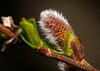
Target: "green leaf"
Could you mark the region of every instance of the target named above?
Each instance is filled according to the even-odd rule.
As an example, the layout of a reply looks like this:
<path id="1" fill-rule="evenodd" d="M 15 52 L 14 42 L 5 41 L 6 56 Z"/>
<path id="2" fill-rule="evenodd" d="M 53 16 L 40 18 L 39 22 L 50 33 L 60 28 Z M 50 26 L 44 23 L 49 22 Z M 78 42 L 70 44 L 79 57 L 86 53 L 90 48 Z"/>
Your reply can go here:
<path id="1" fill-rule="evenodd" d="M 46 40 L 42 40 L 42 42 L 45 47 L 50 49 L 58 53 L 63 54 L 65 53 L 60 49 L 59 49 L 54 45 L 50 43 Z"/>
<path id="2" fill-rule="evenodd" d="M 68 33 L 67 34 L 66 39 L 64 47 L 64 51 L 67 56 L 71 56 L 72 55 L 70 42 L 74 37 L 72 34 Z"/>
<path id="3" fill-rule="evenodd" d="M 0 32 L 0 39 L 8 39 L 8 37 L 4 34 Z"/>
<path id="4" fill-rule="evenodd" d="M 42 44 L 42 42 L 38 33 L 37 26 L 35 20 L 33 19 L 26 20 L 25 18 L 22 18 L 22 21 L 20 22 L 21 30 L 21 34 L 20 35 L 21 37 L 24 41 L 26 43 L 31 47 L 35 49 L 38 49 Z"/>

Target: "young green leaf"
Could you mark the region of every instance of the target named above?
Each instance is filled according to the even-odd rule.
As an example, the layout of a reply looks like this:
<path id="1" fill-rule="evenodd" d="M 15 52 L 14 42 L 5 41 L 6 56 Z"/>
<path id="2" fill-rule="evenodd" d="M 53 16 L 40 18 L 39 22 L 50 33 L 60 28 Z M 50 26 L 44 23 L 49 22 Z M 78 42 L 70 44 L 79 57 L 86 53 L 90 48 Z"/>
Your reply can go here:
<path id="1" fill-rule="evenodd" d="M 48 42 L 48 40 L 42 40 L 42 42 L 45 47 L 50 49 L 58 53 L 63 54 L 64 54 L 64 52 L 56 47 L 56 46 Z"/>
<path id="2" fill-rule="evenodd" d="M 31 19 L 27 20 L 24 18 L 23 17 L 21 23 L 20 21 L 21 31 L 20 37 L 21 35 L 21 37 L 25 42 L 26 43 L 31 47 L 35 49 L 39 48 L 42 44 L 42 42 L 39 36 L 36 23 L 34 19 Z"/>
<path id="3" fill-rule="evenodd" d="M 4 34 L 0 32 L 0 39 L 8 39 L 8 37 Z"/>
<path id="4" fill-rule="evenodd" d="M 71 43 L 71 41 L 74 37 L 72 34 L 68 33 L 67 34 L 64 47 L 64 51 L 66 55 L 71 56 L 72 55 L 70 41 Z"/>

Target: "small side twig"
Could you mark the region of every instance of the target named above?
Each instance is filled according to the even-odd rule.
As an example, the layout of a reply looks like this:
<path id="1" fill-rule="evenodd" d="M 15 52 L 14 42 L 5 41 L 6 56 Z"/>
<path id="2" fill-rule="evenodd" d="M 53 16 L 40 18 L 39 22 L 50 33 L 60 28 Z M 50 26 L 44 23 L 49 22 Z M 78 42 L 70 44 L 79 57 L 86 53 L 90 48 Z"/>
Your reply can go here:
<path id="1" fill-rule="evenodd" d="M 6 48 L 6 45 L 10 43 L 15 39 L 14 43 L 13 41 L 14 45 L 18 40 L 18 37 L 21 31 L 20 27 L 14 24 L 14 21 L 11 16 L 7 16 L 9 17 L 2 17 L 3 24 L 0 23 L 0 32 L 4 34 L 10 38 L 11 39 L 8 39 L 3 45 L 3 49 L 2 47 L 1 51 L 4 52 Z"/>
<path id="2" fill-rule="evenodd" d="M 83 58 L 82 62 L 77 61 L 68 57 L 55 52 L 49 49 L 44 47 L 40 47 L 36 52 L 45 56 L 51 58 L 61 61 L 65 63 L 67 63 L 79 68 L 87 71 L 99 71 L 99 70 L 92 66 L 84 59 Z"/>

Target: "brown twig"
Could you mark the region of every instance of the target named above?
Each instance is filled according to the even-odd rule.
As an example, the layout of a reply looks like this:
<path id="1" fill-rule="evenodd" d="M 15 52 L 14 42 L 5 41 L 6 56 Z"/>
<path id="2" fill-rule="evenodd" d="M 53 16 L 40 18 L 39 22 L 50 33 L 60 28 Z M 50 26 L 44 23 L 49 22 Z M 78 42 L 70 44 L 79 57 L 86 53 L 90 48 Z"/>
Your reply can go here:
<path id="1" fill-rule="evenodd" d="M 68 57 L 55 52 L 49 49 L 44 47 L 40 47 L 36 52 L 45 56 L 51 58 L 61 61 L 65 63 L 67 63 L 79 68 L 87 71 L 99 71 L 99 70 L 92 66 L 84 59 L 80 62 Z"/>

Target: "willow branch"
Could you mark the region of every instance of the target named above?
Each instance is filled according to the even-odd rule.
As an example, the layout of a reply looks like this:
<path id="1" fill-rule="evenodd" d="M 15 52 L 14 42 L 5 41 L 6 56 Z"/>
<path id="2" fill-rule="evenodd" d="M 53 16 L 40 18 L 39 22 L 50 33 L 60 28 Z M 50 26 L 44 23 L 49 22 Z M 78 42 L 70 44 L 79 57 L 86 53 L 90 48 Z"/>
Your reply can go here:
<path id="1" fill-rule="evenodd" d="M 38 53 L 50 58 L 52 58 L 63 62 L 66 63 L 70 64 L 81 69 L 89 71 L 100 71 L 91 65 L 84 59 L 80 62 L 68 57 L 55 52 L 49 49 L 44 47 L 41 47 L 38 49 L 37 50 Z M 6 22 L 6 25 L 4 25 L 0 24 L 0 32 L 1 32 L 8 36 L 9 37 L 11 37 L 11 40 L 8 40 L 5 44 L 11 43 L 13 40 L 14 39 L 18 39 L 18 37 L 20 33 L 20 27 L 15 25 L 12 18 L 10 17 L 5 18 L 7 17 L 2 17 L 6 19 L 4 20 L 8 20 L 4 22 Z M 11 29 L 9 29 L 4 26 L 7 26 Z M 5 50 L 5 46 L 4 49 L 2 49 L 3 52 Z M 8 22 L 9 25 L 7 25 Z M 9 23 L 8 21 L 9 19 Z M 13 31 L 15 32 L 12 32 Z"/>
<path id="2" fill-rule="evenodd" d="M 100 71 L 88 63 L 84 58 L 82 61 L 82 62 L 77 61 L 68 57 L 55 52 L 49 49 L 44 47 L 40 47 L 36 52 L 43 55 L 44 56 L 58 60 L 63 62 L 66 63 L 70 64 L 81 69 L 88 71 Z"/>

